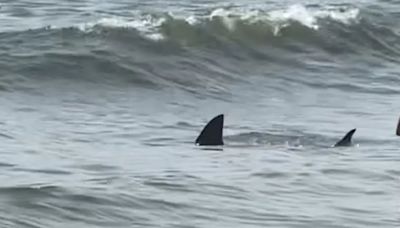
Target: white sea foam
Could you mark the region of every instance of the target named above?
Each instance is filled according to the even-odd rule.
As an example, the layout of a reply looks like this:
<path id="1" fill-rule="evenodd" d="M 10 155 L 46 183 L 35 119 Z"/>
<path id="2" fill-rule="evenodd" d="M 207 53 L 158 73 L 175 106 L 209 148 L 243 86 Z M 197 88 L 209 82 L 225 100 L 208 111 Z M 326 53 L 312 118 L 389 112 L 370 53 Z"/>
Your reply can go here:
<path id="1" fill-rule="evenodd" d="M 296 4 L 284 9 L 265 11 L 261 9 L 241 8 L 232 8 L 228 9 L 222 8 L 213 9 L 208 15 L 177 15 L 172 13 L 162 16 L 157 16 L 140 14 L 136 14 L 130 18 L 126 17 L 104 17 L 94 22 L 84 23 L 77 27 L 83 31 L 92 31 L 95 26 L 112 27 L 129 28 L 136 29 L 140 34 L 149 39 L 154 40 L 161 40 L 165 38 L 161 32 L 160 27 L 163 23 L 167 23 L 168 19 L 177 20 L 183 20 L 191 26 L 195 26 L 202 23 L 207 23 L 211 21 L 218 20 L 230 31 L 235 31 L 237 26 L 238 22 L 249 24 L 249 25 L 260 22 L 270 24 L 275 35 L 279 35 L 282 28 L 289 26 L 291 22 L 295 21 L 311 29 L 317 30 L 320 28 L 319 19 L 328 19 L 336 21 L 340 23 L 347 24 L 353 23 L 359 21 L 359 9 L 355 8 L 309 8 L 300 4 Z"/>
<path id="2" fill-rule="evenodd" d="M 153 40 L 159 40 L 164 39 L 163 35 L 159 31 L 158 27 L 164 23 L 166 19 L 164 18 L 156 18 L 150 15 L 148 15 L 135 18 L 131 19 L 119 17 L 109 17 L 100 19 L 96 22 L 84 23 L 77 27 L 83 31 L 91 31 L 96 26 L 110 27 L 125 28 L 131 28 L 135 29 L 141 33 L 141 35 Z"/>
<path id="3" fill-rule="evenodd" d="M 209 18 L 210 22 L 216 18 L 221 18 L 223 23 L 227 29 L 231 30 L 232 31 L 236 28 L 236 24 L 239 19 L 235 13 L 230 11 L 222 8 L 219 8 L 215 10 L 210 13 Z"/>
<path id="4" fill-rule="evenodd" d="M 337 21 L 341 23 L 348 24 L 358 21 L 359 17 L 359 9 L 355 8 L 349 9 L 309 9 L 302 5 L 298 4 L 299 5 L 293 5 L 286 9 L 273 11 L 269 13 L 269 17 L 271 21 L 277 22 L 281 22 L 286 23 L 290 21 L 296 21 L 312 29 L 319 30 L 318 19 L 329 19 Z"/>
<path id="5" fill-rule="evenodd" d="M 315 30 L 319 29 L 318 19 L 330 19 L 341 23 L 348 24 L 359 21 L 359 9 L 355 8 L 308 8 L 300 4 L 296 4 L 284 9 L 269 11 L 265 11 L 258 9 L 235 9 L 227 10 L 219 8 L 215 10 L 210 14 L 209 19 L 211 20 L 216 17 L 220 17 L 228 29 L 234 30 L 237 21 L 247 21 L 248 23 L 265 22 L 271 22 L 277 32 L 283 27 L 285 27 L 289 25 L 291 21 L 295 21 L 307 27 Z"/>

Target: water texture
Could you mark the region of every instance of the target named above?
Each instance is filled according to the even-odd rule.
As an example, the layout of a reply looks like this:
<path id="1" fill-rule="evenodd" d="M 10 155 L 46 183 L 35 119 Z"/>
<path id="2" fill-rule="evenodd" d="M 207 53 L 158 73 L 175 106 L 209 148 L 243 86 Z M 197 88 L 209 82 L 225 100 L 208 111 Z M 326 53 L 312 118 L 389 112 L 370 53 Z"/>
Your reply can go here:
<path id="1" fill-rule="evenodd" d="M 0 141 L 0 227 L 182 227 L 312 227 L 331 228 L 400 227 L 400 139 L 394 135 L 400 108 L 400 4 L 396 1 L 363 0 L 339 2 L 331 0 L 315 1 L 183 1 L 174 0 L 166 1 L 93 1 L 5 0 L 0 3 Z M 224 148 L 208 149 L 195 146 L 194 140 L 208 120 L 220 113 L 225 113 Z M 357 128 L 353 147 L 335 148 L 330 147 L 351 128 Z"/>

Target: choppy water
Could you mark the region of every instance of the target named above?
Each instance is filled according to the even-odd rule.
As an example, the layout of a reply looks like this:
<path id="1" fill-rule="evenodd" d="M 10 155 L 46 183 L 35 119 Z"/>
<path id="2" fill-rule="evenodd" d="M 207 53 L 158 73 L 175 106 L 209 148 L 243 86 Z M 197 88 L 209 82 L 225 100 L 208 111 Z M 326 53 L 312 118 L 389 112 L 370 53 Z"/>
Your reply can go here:
<path id="1" fill-rule="evenodd" d="M 333 227 L 400 227 L 400 138 L 393 136 L 400 108 L 400 60 L 400 4 L 396 1 L 308 1 L 300 4 L 296 1 L 127 1 L 28 1 L 14 0 L 1 2 L 0 20 L 0 227 Z M 206 122 L 219 113 L 225 113 L 225 146 L 220 150 L 206 150 L 192 144 Z M 355 147 L 337 148 L 329 147 L 352 128 L 358 128 L 354 137 Z"/>

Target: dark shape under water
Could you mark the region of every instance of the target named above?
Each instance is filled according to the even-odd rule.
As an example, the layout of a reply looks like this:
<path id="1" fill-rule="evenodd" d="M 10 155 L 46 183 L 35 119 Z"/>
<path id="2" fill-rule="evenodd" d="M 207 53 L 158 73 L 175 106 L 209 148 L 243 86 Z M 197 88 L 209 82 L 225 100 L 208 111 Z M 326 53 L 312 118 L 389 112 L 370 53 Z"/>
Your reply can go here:
<path id="1" fill-rule="evenodd" d="M 197 138 L 195 142 L 195 144 L 202 146 L 213 146 L 224 145 L 223 140 L 223 134 L 224 116 L 225 115 L 221 114 L 211 119 L 203 129 L 200 134 Z M 339 141 L 334 145 L 334 147 L 338 147 L 351 146 L 352 144 L 352 137 L 356 130 L 357 129 L 352 129 Z M 400 130 L 398 128 L 398 134 L 400 134 Z"/>
<path id="2" fill-rule="evenodd" d="M 356 130 L 357 129 L 353 129 L 351 130 L 339 141 L 334 145 L 334 147 L 338 147 L 351 146 L 352 144 L 352 137 Z"/>
<path id="3" fill-rule="evenodd" d="M 195 141 L 196 144 L 201 145 L 209 145 L 214 146 L 219 145 L 223 145 L 223 128 L 224 116 L 225 115 L 221 114 L 209 121 Z"/>
<path id="4" fill-rule="evenodd" d="M 397 126 L 396 135 L 399 136 L 400 136 L 400 118 L 399 118 Z"/>

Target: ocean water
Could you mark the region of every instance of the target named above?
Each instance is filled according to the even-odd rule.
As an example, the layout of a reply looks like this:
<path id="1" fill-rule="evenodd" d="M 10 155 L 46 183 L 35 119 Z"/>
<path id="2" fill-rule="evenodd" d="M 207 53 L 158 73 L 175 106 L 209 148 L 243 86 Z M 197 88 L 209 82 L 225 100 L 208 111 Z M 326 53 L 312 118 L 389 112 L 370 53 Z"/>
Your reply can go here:
<path id="1" fill-rule="evenodd" d="M 400 112 L 400 2 L 388 0 L 322 1 L 257 0 L 208 1 L 180 0 L 116 1 L 2 0 L 0 7 L 0 227 L 108 227 L 205 227 L 308 227 L 331 228 L 400 227 L 400 138 L 394 135 Z M 216 148 L 194 146 L 194 141 L 207 121 L 221 113 L 225 114 L 224 146 Z M 330 147 L 352 128 L 356 128 L 353 147 L 337 148 Z"/>

